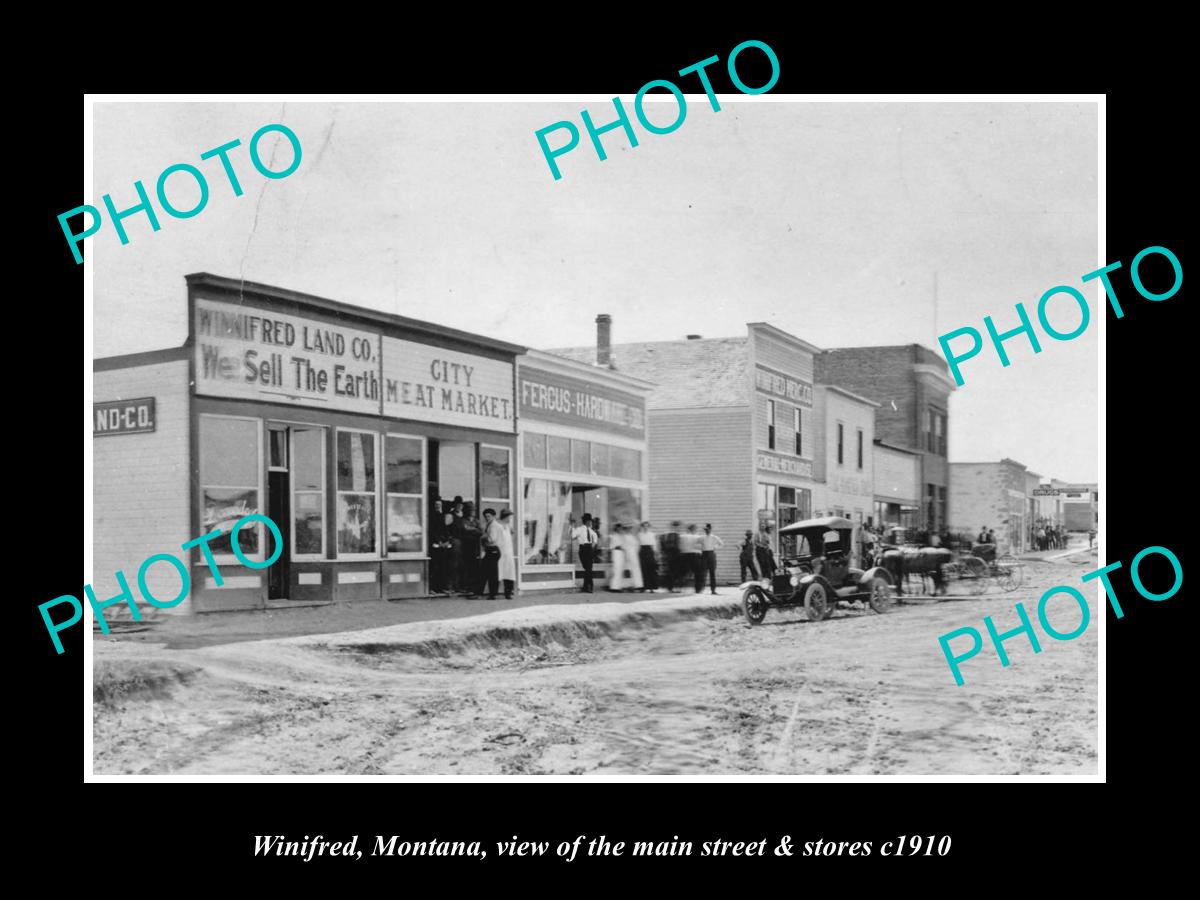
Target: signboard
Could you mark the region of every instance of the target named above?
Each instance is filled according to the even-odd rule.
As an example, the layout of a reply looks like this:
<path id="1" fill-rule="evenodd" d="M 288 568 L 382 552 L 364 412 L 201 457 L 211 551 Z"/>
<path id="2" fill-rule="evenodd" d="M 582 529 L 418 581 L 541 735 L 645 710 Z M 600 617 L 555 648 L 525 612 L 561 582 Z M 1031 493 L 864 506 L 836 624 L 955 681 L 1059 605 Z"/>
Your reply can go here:
<path id="1" fill-rule="evenodd" d="M 93 403 L 93 436 L 121 434 L 154 432 L 156 428 L 155 397 Z"/>
<path id="2" fill-rule="evenodd" d="M 380 415 L 381 394 L 379 334 L 236 304 L 196 299 L 193 322 L 195 390 L 196 394 L 290 404 Z"/>
<path id="3" fill-rule="evenodd" d="M 515 431 L 515 409 L 513 393 L 513 364 L 497 360 L 388 337 L 382 338 L 382 380 L 383 414 L 387 416 L 443 423 L 511 433 Z"/>
<path id="4" fill-rule="evenodd" d="M 787 399 L 802 406 L 811 407 L 813 402 L 813 387 L 811 383 L 796 379 L 758 364 L 755 375 L 755 385 L 758 390 Z"/>
<path id="5" fill-rule="evenodd" d="M 763 451 L 758 451 L 756 463 L 758 469 L 766 471 L 807 478 L 812 478 L 812 461 L 779 455 Z"/>
<path id="6" fill-rule="evenodd" d="M 1034 496 L 1058 496 L 1060 493 L 1060 489 L 1048 488 L 1035 488 L 1032 492 Z"/>
<path id="7" fill-rule="evenodd" d="M 521 365 L 518 377 L 518 412 L 524 418 L 584 427 L 637 438 L 645 438 L 645 407 L 643 398 L 602 385 Z"/>

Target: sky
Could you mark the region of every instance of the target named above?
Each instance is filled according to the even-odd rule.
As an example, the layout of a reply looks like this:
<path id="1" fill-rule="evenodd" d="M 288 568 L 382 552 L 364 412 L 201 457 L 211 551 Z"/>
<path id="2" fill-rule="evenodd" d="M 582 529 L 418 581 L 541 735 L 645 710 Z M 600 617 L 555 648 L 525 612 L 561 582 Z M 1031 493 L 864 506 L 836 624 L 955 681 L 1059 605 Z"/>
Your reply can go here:
<path id="1" fill-rule="evenodd" d="M 1004 369 L 990 348 L 962 366 L 965 384 L 951 395 L 949 436 L 951 461 L 1014 459 L 1049 479 L 1097 481 L 1097 313 L 1104 310 L 1097 281 L 1083 286 L 1080 276 L 1102 266 L 1097 241 L 1097 115 L 1095 103 L 821 103 L 722 96 L 716 113 L 702 94 L 688 97 L 684 123 L 670 135 L 650 135 L 630 113 L 639 145 L 632 148 L 621 129 L 602 135 L 608 158 L 599 161 L 578 115 L 586 107 L 598 126 L 616 117 L 610 99 L 543 102 L 95 103 L 93 125 L 93 195 L 81 201 L 100 207 L 107 192 L 118 210 L 135 205 L 137 179 L 152 196 L 159 174 L 170 165 L 189 162 L 205 173 L 210 193 L 206 207 L 190 219 L 171 218 L 155 203 L 162 230 L 154 232 L 142 213 L 124 220 L 130 242 L 122 247 L 109 221 L 84 245 L 94 264 L 94 356 L 101 357 L 179 346 L 187 338 L 185 274 L 203 272 L 278 286 L 540 348 L 594 344 L 596 313 L 613 315 L 613 343 L 745 335 L 747 322 L 766 321 L 820 347 L 920 343 L 938 351 L 937 336 L 992 316 L 999 331 L 1017 326 L 1018 301 L 1035 321 L 1038 299 L 1055 285 L 1075 286 L 1090 300 L 1092 324 L 1069 343 L 1041 337 L 1040 355 L 1021 336 L 1005 343 L 1012 363 Z M 287 178 L 266 179 L 254 169 L 247 150 L 252 134 L 269 123 L 284 123 L 300 138 L 302 162 Z M 534 132 L 563 119 L 576 123 L 582 142 L 557 160 L 564 177 L 553 179 Z M 199 154 L 235 139 L 242 141 L 229 155 L 245 193 L 235 197 L 217 159 L 201 161 Z M 259 146 L 267 166 L 281 171 L 292 160 L 288 141 L 272 131 Z M 193 207 L 200 194 L 186 173 L 167 182 L 168 198 L 180 210 Z M 1050 322 L 1065 333 L 1079 323 L 1078 308 L 1058 297 L 1049 309 Z M 677 112 L 671 99 L 646 104 L 651 121 L 667 125 Z"/>

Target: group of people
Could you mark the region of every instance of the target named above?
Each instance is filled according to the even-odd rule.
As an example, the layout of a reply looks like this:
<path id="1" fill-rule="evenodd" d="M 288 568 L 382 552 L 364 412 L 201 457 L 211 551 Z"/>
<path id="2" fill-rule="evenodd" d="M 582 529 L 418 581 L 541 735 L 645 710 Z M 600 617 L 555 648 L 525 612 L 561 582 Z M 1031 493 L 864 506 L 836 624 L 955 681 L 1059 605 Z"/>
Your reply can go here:
<path id="1" fill-rule="evenodd" d="M 476 516 L 476 504 L 457 495 L 452 501 L 434 500 L 431 521 L 431 591 L 439 595 L 461 594 L 470 599 L 483 595 L 494 601 L 501 586 L 506 599 L 513 597 L 516 575 L 514 544 L 512 529 L 513 513 L 507 508 L 498 514 L 493 508 L 484 509 L 482 523 Z"/>
<path id="2" fill-rule="evenodd" d="M 751 530 L 746 530 L 744 538 L 739 546 L 740 582 L 754 581 L 773 577 L 778 568 L 769 538 L 765 532 L 760 532 L 756 537 Z"/>
<path id="3" fill-rule="evenodd" d="M 648 520 L 636 526 L 619 523 L 612 526 L 606 541 L 599 529 L 599 520 L 585 512 L 580 524 L 571 530 L 571 540 L 578 545 L 578 558 L 584 574 L 581 592 L 594 593 L 594 566 L 604 550 L 608 550 L 612 565 L 607 591 L 678 592 L 678 586 L 693 582 L 696 593 L 703 592 L 706 579 L 712 593 L 716 594 L 716 550 L 724 545 L 722 539 L 713 533 L 711 524 L 706 524 L 701 534 L 694 523 L 681 533 L 682 522 L 671 522 L 671 529 L 659 538 Z"/>
<path id="4" fill-rule="evenodd" d="M 1053 525 L 1044 526 L 1039 524 L 1033 532 L 1033 543 L 1038 550 L 1057 549 L 1066 549 L 1067 533 L 1060 527 Z"/>

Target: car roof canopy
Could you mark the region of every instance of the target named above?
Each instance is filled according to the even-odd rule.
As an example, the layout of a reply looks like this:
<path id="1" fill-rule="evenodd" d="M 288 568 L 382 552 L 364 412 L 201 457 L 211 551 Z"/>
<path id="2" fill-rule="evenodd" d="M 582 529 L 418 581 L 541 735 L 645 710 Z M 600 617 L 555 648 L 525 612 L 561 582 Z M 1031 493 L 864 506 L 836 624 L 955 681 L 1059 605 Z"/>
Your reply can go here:
<path id="1" fill-rule="evenodd" d="M 793 533 L 811 529 L 853 529 L 856 523 L 841 517 L 832 516 L 799 521 L 778 529 L 780 534 Z"/>

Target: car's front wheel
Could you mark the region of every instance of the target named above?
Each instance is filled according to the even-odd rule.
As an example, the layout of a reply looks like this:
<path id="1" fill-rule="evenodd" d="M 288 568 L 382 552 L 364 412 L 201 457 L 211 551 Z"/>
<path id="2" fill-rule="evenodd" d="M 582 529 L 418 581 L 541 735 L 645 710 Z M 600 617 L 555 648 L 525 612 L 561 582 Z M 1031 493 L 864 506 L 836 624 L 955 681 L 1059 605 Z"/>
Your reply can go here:
<path id="1" fill-rule="evenodd" d="M 764 620 L 769 604 L 764 592 L 759 586 L 749 586 L 743 594 L 743 610 L 749 625 L 759 625 Z"/>

